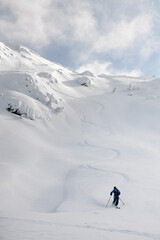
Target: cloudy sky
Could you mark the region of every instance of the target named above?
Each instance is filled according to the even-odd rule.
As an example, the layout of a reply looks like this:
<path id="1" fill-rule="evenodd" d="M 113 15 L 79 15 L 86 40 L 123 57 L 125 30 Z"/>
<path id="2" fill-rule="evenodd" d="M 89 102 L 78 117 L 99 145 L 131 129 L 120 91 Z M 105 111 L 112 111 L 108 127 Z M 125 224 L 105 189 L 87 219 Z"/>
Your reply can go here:
<path id="1" fill-rule="evenodd" d="M 113 74 L 146 75 L 160 77 L 160 0 L 0 0 L 0 41 L 6 41 L 24 45 L 34 50 L 44 57 L 50 60 L 68 67 L 73 70 L 83 71 L 87 69 L 98 74 L 100 73 Z"/>

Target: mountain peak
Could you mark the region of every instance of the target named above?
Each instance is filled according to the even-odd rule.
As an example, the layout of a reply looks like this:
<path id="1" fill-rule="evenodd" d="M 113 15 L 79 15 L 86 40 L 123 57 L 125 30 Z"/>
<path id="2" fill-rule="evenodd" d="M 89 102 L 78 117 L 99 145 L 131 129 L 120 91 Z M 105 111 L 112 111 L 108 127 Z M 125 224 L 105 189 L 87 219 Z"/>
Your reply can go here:
<path id="1" fill-rule="evenodd" d="M 46 69 L 46 67 L 51 70 L 63 68 L 57 64 L 56 64 L 45 59 L 33 51 L 28 48 L 21 45 L 16 45 L 16 44 L 0 42 L 0 69 L 1 71 L 12 70 L 21 70 L 26 69 L 31 70 L 36 70 L 40 68 Z"/>
<path id="2" fill-rule="evenodd" d="M 63 81 L 63 71 L 69 72 L 70 71 L 56 64 L 45 59 L 26 47 L 20 45 L 16 45 L 8 43 L 0 42 L 0 81 L 1 91 L 0 96 L 1 100 L 0 103 L 0 107 L 18 115 L 31 119 L 44 118 L 50 118 L 53 112 L 54 113 L 60 112 L 63 108 L 63 101 L 56 89 L 59 82 Z"/>
<path id="3" fill-rule="evenodd" d="M 58 113 L 62 111 L 64 107 L 64 101 L 63 99 L 64 95 L 69 95 L 71 91 L 72 95 L 78 96 L 79 92 L 75 90 L 75 86 L 79 86 L 79 85 L 87 87 L 91 85 L 90 78 L 89 76 L 86 77 L 80 74 L 71 71 L 64 67 L 49 61 L 45 59 L 33 51 L 24 46 L 11 44 L 9 43 L 0 42 L 0 85 L 1 89 L 0 96 L 0 108 L 5 109 L 20 116 L 31 119 L 44 118 L 50 119 L 54 113 Z"/>

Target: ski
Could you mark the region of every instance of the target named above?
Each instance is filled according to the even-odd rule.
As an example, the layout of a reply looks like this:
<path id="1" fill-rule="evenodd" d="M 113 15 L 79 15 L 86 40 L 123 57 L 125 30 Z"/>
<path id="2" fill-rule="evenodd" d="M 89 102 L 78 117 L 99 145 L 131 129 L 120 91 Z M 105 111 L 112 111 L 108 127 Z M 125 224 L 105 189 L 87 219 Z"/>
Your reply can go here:
<path id="1" fill-rule="evenodd" d="M 120 207 L 115 207 L 116 209 L 120 209 Z"/>

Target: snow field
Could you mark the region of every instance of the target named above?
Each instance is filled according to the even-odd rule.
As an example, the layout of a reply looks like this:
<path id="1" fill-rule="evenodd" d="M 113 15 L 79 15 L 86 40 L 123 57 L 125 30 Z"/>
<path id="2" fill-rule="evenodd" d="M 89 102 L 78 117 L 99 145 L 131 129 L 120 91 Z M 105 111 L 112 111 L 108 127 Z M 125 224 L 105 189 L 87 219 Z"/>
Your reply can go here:
<path id="1" fill-rule="evenodd" d="M 22 62 L 20 72 L 16 61 L 12 63 L 15 71 L 9 71 L 10 57 L 2 55 L 5 71 L 0 72 L 0 118 L 1 126 L 0 151 L 1 155 L 0 166 L 0 239 L 7 240 L 18 240 L 27 239 L 39 240 L 43 239 L 48 240 L 53 239 L 67 240 L 74 239 L 78 240 L 90 238 L 94 240 L 113 239 L 133 240 L 160 239 L 159 224 L 160 220 L 159 205 L 160 194 L 159 173 L 160 162 L 159 157 L 160 130 L 159 125 L 160 113 L 159 109 L 160 103 L 159 79 L 107 76 L 103 75 L 98 77 L 88 73 L 80 74 L 75 73 L 42 59 L 26 49 L 25 56 L 21 61 L 22 48 L 12 46 L 13 52 L 5 47 L 5 51 L 18 57 L 18 61 Z M 117 186 L 121 192 L 120 197 L 125 205 L 120 201 L 121 210 L 113 208 L 111 199 L 107 208 L 106 207 L 113 186 Z M 6 110 L 7 103 L 11 103 L 19 109 L 24 111 L 27 115 L 18 116 Z M 88 87 L 80 84 L 79 80 L 80 76 L 90 83 Z M 61 112 L 56 112 L 57 107 L 63 108 Z M 26 79 L 28 79 L 28 87 L 26 87 Z M 37 62 L 34 70 L 33 63 Z"/>

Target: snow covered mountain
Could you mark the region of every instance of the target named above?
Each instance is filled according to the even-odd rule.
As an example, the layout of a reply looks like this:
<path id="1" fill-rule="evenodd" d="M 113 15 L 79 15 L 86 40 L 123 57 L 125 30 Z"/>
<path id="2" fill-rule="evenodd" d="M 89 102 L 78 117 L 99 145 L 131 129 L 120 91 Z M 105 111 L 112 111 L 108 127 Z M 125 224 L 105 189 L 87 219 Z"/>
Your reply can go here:
<path id="1" fill-rule="evenodd" d="M 64 100 L 59 96 L 59 92 L 63 90 L 68 87 L 63 83 L 67 80 L 73 80 L 75 85 L 81 84 L 85 86 L 90 86 L 90 77 L 82 75 L 77 74 L 65 68 L 54 63 L 48 61 L 25 47 L 8 44 L 1 43 L 0 44 L 0 65 L 1 99 L 1 103 L 0 107 L 6 109 L 11 112 L 26 118 L 35 119 L 40 118 L 44 119 L 44 118 L 48 119 L 52 118 L 53 113 L 58 113 L 62 111 L 64 106 Z"/>
<path id="2" fill-rule="evenodd" d="M 125 76 L 110 76 L 103 74 L 96 76 L 92 72 L 77 73 L 44 59 L 26 47 L 3 43 L 1 41 L 0 49 L 0 157 L 0 239 L 7 240 L 20 240 L 24 239 L 43 240 L 59 239 L 64 240 L 76 239 L 78 240 L 90 238 L 94 240 L 110 239 L 131 240 L 160 239 L 159 224 L 160 220 L 159 205 L 160 191 L 159 162 L 160 148 L 160 79 L 146 77 L 142 78 L 137 78 Z M 121 209 L 117 210 L 113 207 L 110 192 L 116 185 L 121 192 L 119 205 Z M 105 207 L 109 199 L 109 206 Z"/>

